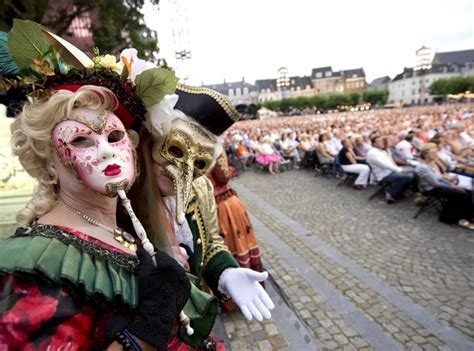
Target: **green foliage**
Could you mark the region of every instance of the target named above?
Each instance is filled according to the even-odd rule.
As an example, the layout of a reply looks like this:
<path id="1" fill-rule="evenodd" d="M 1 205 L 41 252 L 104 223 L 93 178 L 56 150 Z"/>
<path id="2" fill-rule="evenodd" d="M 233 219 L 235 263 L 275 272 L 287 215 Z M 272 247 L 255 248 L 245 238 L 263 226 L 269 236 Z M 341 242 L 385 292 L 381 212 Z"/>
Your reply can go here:
<path id="1" fill-rule="evenodd" d="M 280 100 L 271 100 L 263 102 L 261 106 L 271 110 L 286 113 L 293 109 L 302 110 L 308 108 L 321 110 L 336 109 L 342 106 L 356 106 L 357 104 L 370 102 L 373 105 L 382 105 L 386 104 L 388 97 L 388 90 L 369 90 L 361 94 L 356 92 L 343 94 L 324 95 L 306 96 L 302 96 L 294 98 L 288 98 Z"/>
<path id="2" fill-rule="evenodd" d="M 388 90 L 385 89 L 381 90 L 369 89 L 362 94 L 362 99 L 363 101 L 371 104 L 372 105 L 385 105 L 387 102 L 389 94 Z"/>
<path id="3" fill-rule="evenodd" d="M 311 103 L 311 107 L 314 107 L 320 110 L 323 110 L 327 108 L 328 106 L 328 97 L 326 96 L 321 95 L 317 95 L 315 96 L 309 97 L 309 99 Z"/>
<path id="4" fill-rule="evenodd" d="M 42 32 L 42 26 L 36 23 L 28 20 L 21 20 L 15 19 L 12 27 L 8 35 L 8 45 L 9 51 L 13 59 L 20 69 L 25 68 L 29 68 L 34 59 L 39 56 L 42 57 L 46 52 L 50 46 L 50 44 L 46 39 Z"/>
<path id="5" fill-rule="evenodd" d="M 148 107 L 152 106 L 161 101 L 165 95 L 173 93 L 176 89 L 176 85 L 178 80 L 172 71 L 162 68 L 153 68 L 148 70 L 147 70 L 136 76 L 135 81 L 136 86 L 135 88 L 136 93 L 142 100 L 145 106 Z"/>
<path id="6" fill-rule="evenodd" d="M 465 93 L 463 92 L 469 91 L 474 92 L 474 76 L 470 76 L 468 77 L 454 77 L 446 79 L 440 79 L 435 81 L 430 85 L 429 90 L 430 95 L 443 95 Z"/>
<path id="7" fill-rule="evenodd" d="M 144 22 L 142 13 L 140 11 L 144 4 L 144 0 L 75 0 L 60 2 L 53 2 L 46 0 L 2 0 L 0 4 L 0 30 L 8 31 L 13 26 L 13 18 L 31 20 L 40 23 L 51 31 L 60 36 L 66 34 L 73 20 L 87 13 L 92 13 L 92 31 L 95 45 L 100 48 L 102 52 L 115 54 L 127 47 L 134 47 L 138 49 L 139 56 L 147 58 L 157 51 L 157 39 L 151 35 Z M 147 33 L 147 37 L 143 37 L 143 33 Z M 93 18 L 98 18 L 97 24 Z M 54 5 L 54 11 L 51 10 Z"/>
<path id="8" fill-rule="evenodd" d="M 355 92 L 351 93 L 350 92 L 351 105 L 353 105 L 353 106 L 358 104 L 361 98 L 361 95 L 359 93 Z"/>

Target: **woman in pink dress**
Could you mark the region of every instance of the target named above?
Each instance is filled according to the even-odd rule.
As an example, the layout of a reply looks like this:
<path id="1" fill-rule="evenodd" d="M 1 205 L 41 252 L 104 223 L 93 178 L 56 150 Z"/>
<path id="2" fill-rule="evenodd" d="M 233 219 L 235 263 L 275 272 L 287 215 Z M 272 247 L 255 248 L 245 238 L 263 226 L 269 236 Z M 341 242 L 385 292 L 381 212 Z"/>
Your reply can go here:
<path id="1" fill-rule="evenodd" d="M 269 166 L 268 167 L 269 174 L 274 174 L 278 173 L 279 165 L 281 161 L 281 158 L 278 152 L 273 146 L 270 142 L 268 138 L 261 135 L 258 140 L 259 145 L 257 150 L 259 154 L 256 159 L 257 163 L 265 167 Z"/>

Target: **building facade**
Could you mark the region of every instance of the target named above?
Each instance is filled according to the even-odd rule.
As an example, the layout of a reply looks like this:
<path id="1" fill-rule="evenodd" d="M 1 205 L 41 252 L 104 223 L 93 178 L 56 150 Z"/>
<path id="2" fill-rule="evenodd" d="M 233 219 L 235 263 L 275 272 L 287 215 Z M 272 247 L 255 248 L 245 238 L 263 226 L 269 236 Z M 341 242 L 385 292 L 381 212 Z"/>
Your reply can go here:
<path id="1" fill-rule="evenodd" d="M 257 85 L 251 84 L 245 81 L 244 76 L 241 81 L 231 82 L 225 82 L 218 84 L 202 85 L 205 87 L 215 90 L 224 95 L 227 95 L 234 105 L 238 105 L 243 104 L 247 105 L 258 101 L 258 89 Z"/>
<path id="2" fill-rule="evenodd" d="M 458 76 L 474 76 L 474 50 L 469 50 L 450 52 L 438 53 L 433 56 L 431 63 L 418 58 L 421 49 L 417 51 L 417 65 L 413 68 L 404 68 L 403 72 L 397 75 L 389 84 L 389 103 L 400 105 L 426 104 L 433 103 L 438 97 L 429 94 L 429 86 L 435 81 L 441 79 L 447 79 Z M 427 48 L 423 47 L 423 54 L 427 53 Z"/>
<path id="3" fill-rule="evenodd" d="M 323 67 L 312 69 L 311 79 L 312 81 L 314 92 L 317 95 L 329 95 L 335 93 L 339 93 L 343 92 L 344 88 L 344 82 L 341 76 L 340 72 L 333 72 L 331 65 L 326 67 Z"/>
<path id="4" fill-rule="evenodd" d="M 311 79 L 315 95 L 328 95 L 336 93 L 341 93 L 362 92 L 366 90 L 367 86 L 366 77 L 363 68 L 345 70 L 337 71 L 333 71 L 331 66 L 324 67 L 316 68 L 312 69 Z"/>
<path id="5" fill-rule="evenodd" d="M 391 78 L 388 76 L 382 76 L 384 77 L 380 77 L 373 80 L 368 86 L 369 89 L 379 90 L 383 90 L 388 89 L 389 85 L 390 81 L 391 83 Z"/>

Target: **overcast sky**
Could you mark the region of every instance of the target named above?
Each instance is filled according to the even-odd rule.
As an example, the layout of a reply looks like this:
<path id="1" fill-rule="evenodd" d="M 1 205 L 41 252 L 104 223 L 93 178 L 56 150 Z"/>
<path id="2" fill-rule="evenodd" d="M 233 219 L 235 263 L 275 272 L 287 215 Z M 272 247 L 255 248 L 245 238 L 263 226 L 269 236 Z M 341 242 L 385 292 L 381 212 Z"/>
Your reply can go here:
<path id="1" fill-rule="evenodd" d="M 474 49 L 474 0 L 399 0 L 395 1 L 341 0 L 322 1 L 318 0 L 238 0 L 175 0 L 188 6 L 188 23 L 192 62 L 190 77 L 195 83 L 220 83 L 225 79 L 231 81 L 244 79 L 253 83 L 255 79 L 276 78 L 278 67 L 287 66 L 290 75 L 310 75 L 312 68 L 331 65 L 334 70 L 364 67 L 369 83 L 372 79 L 385 75 L 393 77 L 405 67 L 413 67 L 415 60 L 415 51 L 424 44 L 438 52 Z M 161 46 L 166 47 L 166 30 L 161 29 Z M 161 0 L 161 13 L 166 14 L 167 0 Z M 147 18 L 154 27 L 158 17 Z M 162 25 L 169 26 L 162 20 Z"/>

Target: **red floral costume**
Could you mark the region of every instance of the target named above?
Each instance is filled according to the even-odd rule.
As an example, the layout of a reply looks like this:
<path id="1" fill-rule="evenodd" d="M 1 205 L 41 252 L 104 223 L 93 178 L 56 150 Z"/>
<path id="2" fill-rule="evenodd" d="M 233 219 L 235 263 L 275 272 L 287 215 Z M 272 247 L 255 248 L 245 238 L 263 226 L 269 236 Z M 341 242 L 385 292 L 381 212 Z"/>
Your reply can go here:
<path id="1" fill-rule="evenodd" d="M 81 246 L 81 258 L 78 263 L 87 266 L 86 260 L 92 260 L 97 268 L 103 265 L 115 266 L 107 270 L 108 274 L 114 273 L 122 273 L 122 278 L 114 282 L 130 280 L 130 286 L 134 286 L 134 273 L 124 274 L 125 268 L 134 269 L 137 259 L 89 237 L 85 234 L 52 226 L 38 225 L 31 228 L 19 228 L 13 237 L 0 244 L 0 350 L 76 350 L 105 349 L 112 341 L 113 334 L 110 330 L 118 328 L 125 323 L 132 312 L 132 306 L 136 303 L 131 290 L 126 297 L 125 287 L 112 289 L 113 293 L 108 293 L 105 288 L 108 284 L 97 284 L 95 293 L 87 293 L 91 285 L 80 281 L 97 278 L 106 272 L 97 270 L 95 277 L 84 275 L 79 267 L 64 268 L 72 263 L 71 258 L 61 260 L 62 251 L 57 249 L 62 246 L 70 257 Z M 63 274 L 40 271 L 48 265 L 52 268 L 59 269 Z M 68 269 L 78 273 L 78 280 L 66 278 Z M 27 265 L 31 259 L 36 259 L 33 270 Z M 110 255 L 115 258 L 106 262 L 104 255 Z M 58 257 L 52 257 L 50 247 L 57 253 Z M 130 263 L 129 268 L 122 264 L 126 261 Z M 30 253 L 36 250 L 44 252 L 38 254 Z M 20 257 L 15 264 L 12 257 Z M 121 262 L 112 262 L 118 258 Z M 8 250 L 10 254 L 2 254 Z M 62 278 L 56 279 L 56 275 Z M 98 290 L 104 290 L 101 294 Z"/>

